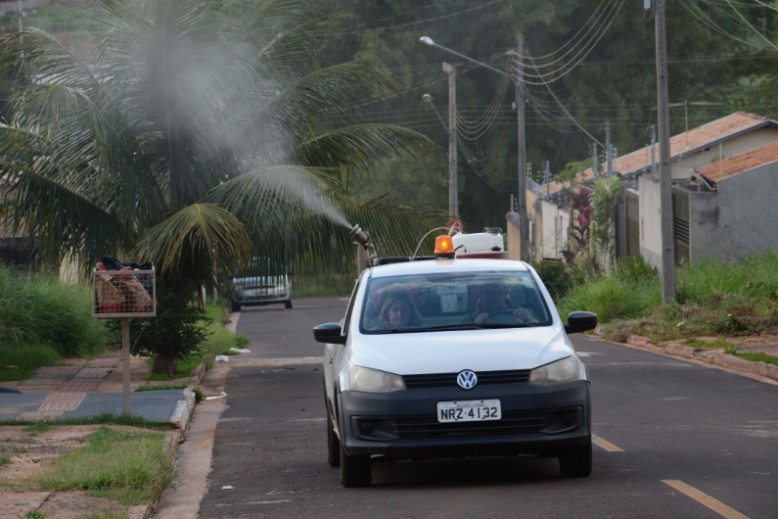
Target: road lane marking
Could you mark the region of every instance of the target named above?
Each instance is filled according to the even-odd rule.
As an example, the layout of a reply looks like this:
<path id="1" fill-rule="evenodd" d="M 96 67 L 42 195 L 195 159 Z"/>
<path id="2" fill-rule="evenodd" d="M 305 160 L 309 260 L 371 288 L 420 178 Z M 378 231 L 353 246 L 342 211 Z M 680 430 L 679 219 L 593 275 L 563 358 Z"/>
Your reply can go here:
<path id="1" fill-rule="evenodd" d="M 735 510 L 714 498 L 687 484 L 679 480 L 662 480 L 662 482 L 694 500 L 727 519 L 748 519 L 748 517 Z"/>
<path id="2" fill-rule="evenodd" d="M 620 452 L 624 452 L 624 450 L 614 444 L 609 442 L 598 436 L 594 435 L 592 437 L 592 442 L 596 445 L 608 452 L 613 452 L 611 453 Z"/>

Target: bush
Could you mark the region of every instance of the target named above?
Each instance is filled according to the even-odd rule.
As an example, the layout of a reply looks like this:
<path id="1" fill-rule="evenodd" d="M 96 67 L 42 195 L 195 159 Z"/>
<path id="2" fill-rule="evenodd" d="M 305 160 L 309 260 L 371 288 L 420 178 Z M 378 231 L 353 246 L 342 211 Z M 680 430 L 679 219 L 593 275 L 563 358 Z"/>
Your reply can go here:
<path id="1" fill-rule="evenodd" d="M 564 262 L 558 261 L 544 261 L 534 266 L 534 267 L 540 277 L 554 300 L 557 301 L 561 299 L 573 289 L 575 282 L 570 269 Z"/>
<path id="2" fill-rule="evenodd" d="M 658 279 L 658 272 L 656 268 L 647 264 L 642 256 L 630 256 L 619 262 L 616 269 L 616 277 L 629 284 L 633 284 L 637 285 L 655 283 Z"/>
<path id="3" fill-rule="evenodd" d="M 131 321 L 131 350 L 133 354 L 152 357 L 156 360 L 153 371 L 166 373 L 171 379 L 176 375 L 178 359 L 185 359 L 200 352 L 200 345 L 205 339 L 207 335 L 206 329 L 207 319 L 203 311 L 196 306 L 193 298 L 188 298 L 178 290 L 172 290 L 161 284 L 157 284 L 157 316 L 153 319 Z"/>
<path id="4" fill-rule="evenodd" d="M 106 342 L 106 331 L 102 323 L 92 318 L 92 299 L 90 287 L 86 284 L 72 285 L 64 285 L 52 276 L 22 274 L 9 268 L 0 266 L 0 345 L 19 346 L 38 344 L 51 346 L 63 357 L 90 356 L 104 349 Z"/>
<path id="5" fill-rule="evenodd" d="M 605 321 L 617 319 L 631 319 L 649 316 L 656 306 L 662 305 L 661 288 L 658 283 L 648 284 L 644 283 L 640 284 L 626 282 L 615 276 L 602 278 L 593 282 L 575 287 L 572 292 L 559 303 L 560 314 L 565 315 L 572 310 L 584 310 L 591 311 L 597 314 L 600 321 Z"/>

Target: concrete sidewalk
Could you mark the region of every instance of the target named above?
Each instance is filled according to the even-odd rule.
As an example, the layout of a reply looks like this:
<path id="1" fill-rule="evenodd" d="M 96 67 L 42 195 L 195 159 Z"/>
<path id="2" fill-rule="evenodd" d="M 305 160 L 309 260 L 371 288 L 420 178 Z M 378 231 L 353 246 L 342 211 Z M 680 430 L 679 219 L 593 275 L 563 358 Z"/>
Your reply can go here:
<path id="1" fill-rule="evenodd" d="M 59 419 L 94 416 L 105 413 L 120 415 L 124 413 L 124 389 L 121 351 L 107 353 L 94 359 L 73 359 L 60 366 L 42 368 L 25 381 L 0 384 L 0 420 L 9 421 L 55 421 Z M 145 358 L 131 357 L 129 365 L 130 373 L 130 414 L 157 423 L 170 425 L 170 429 L 164 433 L 168 438 L 165 456 L 172 460 L 175 456 L 195 404 L 194 392 L 190 389 L 199 383 L 204 369 L 198 367 L 197 374 L 184 381 L 189 386 L 185 389 L 135 392 L 138 387 L 149 385 L 170 385 L 165 382 L 148 382 L 150 371 Z M 6 492 L 0 489 L 0 519 L 15 519 L 31 512 L 39 513 L 43 516 L 67 519 L 90 516 L 120 516 L 132 519 L 149 519 L 154 512 L 154 503 L 131 506 L 123 506 L 109 500 L 89 497 L 82 492 L 31 491 L 25 492 Z M 17 427 L 0 427 L 0 436 L 9 441 L 9 432 Z M 62 426 L 68 436 L 82 427 L 76 426 Z M 50 448 L 43 437 L 44 447 Z"/>
<path id="2" fill-rule="evenodd" d="M 54 420 L 62 418 L 85 417 L 103 413 L 122 414 L 124 410 L 123 374 L 120 351 L 108 353 L 94 359 L 73 359 L 60 366 L 43 367 L 25 381 L 0 383 L 0 420 Z M 138 387 L 147 385 L 150 370 L 144 358 L 130 357 L 130 414 L 155 422 L 168 424 L 181 429 L 185 427 L 194 406 L 194 393 L 189 389 L 167 390 L 135 392 Z"/>

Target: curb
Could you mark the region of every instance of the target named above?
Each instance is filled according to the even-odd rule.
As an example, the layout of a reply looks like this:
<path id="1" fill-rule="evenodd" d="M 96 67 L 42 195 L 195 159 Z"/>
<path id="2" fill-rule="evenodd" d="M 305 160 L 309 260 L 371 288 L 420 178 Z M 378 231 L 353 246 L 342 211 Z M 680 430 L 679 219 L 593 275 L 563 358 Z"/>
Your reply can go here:
<path id="1" fill-rule="evenodd" d="M 183 430 L 185 429 L 195 405 L 195 396 L 194 392 L 190 387 L 183 390 L 184 399 L 177 402 L 176 407 L 169 420 L 169 424 L 178 429 Z"/>
<path id="2" fill-rule="evenodd" d="M 201 384 L 206 372 L 205 364 L 200 363 L 193 371 L 187 382 L 188 387 L 183 390 L 184 399 L 178 401 L 173 413 L 170 418 L 168 423 L 174 427 L 183 431 L 186 427 L 196 404 L 196 399 L 194 391 L 192 387 Z"/>
<path id="3" fill-rule="evenodd" d="M 167 444 L 164 455 L 165 460 L 171 463 L 172 467 L 175 463 L 175 458 L 178 456 L 180 444 L 184 442 L 184 433 L 191 417 L 196 403 L 195 393 L 191 387 L 187 387 L 183 392 L 184 396 L 184 400 L 179 400 L 173 413 L 169 420 L 169 424 L 173 426 L 176 430 L 172 436 L 167 436 L 170 440 Z M 207 371 L 204 364 L 200 363 L 195 369 L 187 382 L 189 386 L 197 386 L 201 383 Z M 157 510 L 159 503 L 155 502 L 147 505 L 143 514 L 142 519 L 151 519 Z"/>
<path id="4" fill-rule="evenodd" d="M 691 347 L 675 342 L 669 342 L 662 346 L 651 343 L 648 338 L 636 335 L 630 335 L 627 339 L 627 345 L 636 347 L 657 353 L 695 361 L 772 380 L 778 382 L 778 366 L 760 361 L 750 361 L 716 350 L 709 350 Z"/>

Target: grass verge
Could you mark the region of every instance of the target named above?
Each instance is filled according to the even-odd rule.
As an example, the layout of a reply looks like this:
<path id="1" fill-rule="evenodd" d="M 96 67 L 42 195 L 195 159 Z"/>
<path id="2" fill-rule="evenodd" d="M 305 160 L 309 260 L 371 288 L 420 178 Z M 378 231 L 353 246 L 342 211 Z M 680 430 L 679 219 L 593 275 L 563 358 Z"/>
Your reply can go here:
<path id="1" fill-rule="evenodd" d="M 171 461 L 166 459 L 165 452 L 167 439 L 163 433 L 155 432 L 119 430 L 102 427 L 85 438 L 85 444 L 47 462 L 43 474 L 35 477 L 29 482 L 46 491 L 82 491 L 91 496 L 110 499 L 127 506 L 142 504 L 156 499 L 169 482 L 171 471 Z"/>

